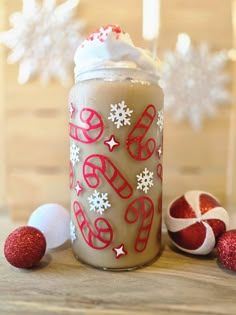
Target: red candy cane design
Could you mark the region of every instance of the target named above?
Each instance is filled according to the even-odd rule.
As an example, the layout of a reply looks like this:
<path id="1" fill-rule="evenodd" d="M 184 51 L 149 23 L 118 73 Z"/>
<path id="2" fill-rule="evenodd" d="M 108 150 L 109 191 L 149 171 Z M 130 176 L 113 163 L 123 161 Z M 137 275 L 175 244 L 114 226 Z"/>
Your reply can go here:
<path id="1" fill-rule="evenodd" d="M 104 128 L 104 124 L 102 118 L 95 110 L 88 108 L 83 108 L 80 112 L 79 116 L 82 123 L 87 125 L 85 127 L 79 126 L 72 123 L 71 122 L 69 123 L 70 129 L 69 133 L 71 138 L 78 141 L 86 144 L 93 143 L 99 139 L 103 132 Z"/>
<path id="2" fill-rule="evenodd" d="M 162 176 L 163 170 L 162 165 L 163 164 L 159 163 L 156 168 L 156 173 L 157 175 L 160 179 L 162 182 Z"/>
<path id="3" fill-rule="evenodd" d="M 125 178 L 113 163 L 110 159 L 105 156 L 98 154 L 94 154 L 89 156 L 88 156 L 84 162 L 83 167 L 83 175 L 85 180 L 87 184 L 90 188 L 97 188 L 100 183 L 100 179 L 97 173 L 101 173 L 101 174 L 111 186 L 118 195 L 120 197 L 124 199 L 129 198 L 132 194 L 133 190 L 131 186 Z"/>
<path id="4" fill-rule="evenodd" d="M 141 197 L 132 201 L 126 210 L 125 215 L 125 221 L 130 224 L 134 224 L 135 223 L 140 219 L 141 221 L 136 239 L 134 249 L 135 247 L 136 252 L 141 252 L 145 250 L 148 241 L 154 214 L 154 206 L 151 199 L 147 197 Z"/>
<path id="5" fill-rule="evenodd" d="M 156 115 L 156 108 L 151 104 L 146 107 L 146 108 L 137 122 L 129 134 L 127 139 L 126 142 L 126 147 L 130 156 L 136 160 L 146 160 L 151 157 L 154 152 L 156 147 L 156 143 L 154 139 L 150 138 L 145 142 L 144 143 L 144 139 L 154 120 Z"/>
<path id="6" fill-rule="evenodd" d="M 69 185 L 70 189 L 72 189 L 74 181 L 74 171 L 72 163 L 70 161 L 69 168 Z"/>
<path id="7" fill-rule="evenodd" d="M 85 241 L 91 248 L 99 250 L 103 249 L 107 247 L 111 244 L 113 237 L 113 230 L 111 226 L 108 221 L 104 218 L 99 217 L 95 219 L 93 227 L 88 221 L 85 214 L 82 209 L 81 206 L 78 201 L 75 201 L 73 205 L 73 209 L 76 217 L 77 222 L 83 237 Z"/>

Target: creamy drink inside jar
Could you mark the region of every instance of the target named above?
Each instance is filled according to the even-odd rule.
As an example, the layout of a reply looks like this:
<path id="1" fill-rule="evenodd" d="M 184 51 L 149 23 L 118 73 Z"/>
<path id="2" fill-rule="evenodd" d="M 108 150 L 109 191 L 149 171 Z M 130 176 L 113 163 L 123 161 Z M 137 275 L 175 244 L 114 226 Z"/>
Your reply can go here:
<path id="1" fill-rule="evenodd" d="M 109 25 L 93 33 L 78 49 L 75 57 L 76 65 L 75 71 L 76 85 L 71 89 L 69 101 L 70 109 L 70 177 L 71 199 L 71 240 L 74 254 L 80 261 L 95 267 L 107 270 L 127 270 L 137 268 L 153 261 L 159 254 L 161 243 L 162 180 L 163 95 L 158 83 L 157 66 L 148 53 L 134 46 L 129 36 L 116 26 Z"/>

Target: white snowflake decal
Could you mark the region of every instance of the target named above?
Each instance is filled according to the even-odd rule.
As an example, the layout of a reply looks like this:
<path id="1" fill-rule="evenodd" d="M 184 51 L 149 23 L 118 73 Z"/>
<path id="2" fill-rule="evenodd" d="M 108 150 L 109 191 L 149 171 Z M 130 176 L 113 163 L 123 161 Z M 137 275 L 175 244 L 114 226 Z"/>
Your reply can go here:
<path id="1" fill-rule="evenodd" d="M 0 39 L 7 47 L 11 49 L 11 53 L 8 58 L 9 63 L 19 63 L 19 70 L 18 81 L 22 84 L 26 83 L 32 76 L 39 75 L 42 81 L 47 82 L 51 77 L 59 79 L 63 84 L 69 80 L 73 63 L 73 56 L 76 48 L 82 39 L 80 34 L 84 27 L 84 22 L 79 20 L 73 21 L 72 19 L 75 14 L 79 0 L 68 0 L 56 7 L 56 0 L 43 0 L 40 6 L 37 0 L 23 0 L 22 12 L 16 12 L 10 17 L 11 29 L 0 34 Z"/>
<path id="2" fill-rule="evenodd" d="M 72 242 L 72 243 L 77 239 L 76 232 L 76 228 L 72 221 L 70 221 L 70 238 Z"/>
<path id="3" fill-rule="evenodd" d="M 76 163 L 80 161 L 80 148 L 73 142 L 71 146 L 70 147 L 70 160 L 73 166 L 75 166 Z"/>
<path id="4" fill-rule="evenodd" d="M 173 112 L 174 118 L 178 121 L 187 119 L 195 130 L 201 129 L 203 118 L 215 115 L 217 105 L 222 105 L 230 102 L 230 95 L 225 85 L 229 80 L 229 76 L 223 72 L 227 59 L 227 53 L 222 51 L 214 53 L 210 53 L 207 45 L 201 45 L 198 47 L 193 47 L 187 34 L 182 34 L 182 40 L 185 35 L 185 47 L 180 42 L 181 36 L 177 42 L 176 51 L 172 51 L 165 53 L 164 62 L 162 69 L 160 84 L 162 87 L 165 95 L 164 102 L 165 111 Z M 186 36 L 188 39 L 188 44 L 186 47 Z"/>
<path id="5" fill-rule="evenodd" d="M 159 128 L 160 132 L 162 132 L 164 125 L 164 112 L 165 111 L 162 110 L 158 111 L 158 117 L 157 124 Z"/>
<path id="6" fill-rule="evenodd" d="M 137 179 L 137 189 L 144 191 L 146 193 L 147 193 L 149 189 L 153 186 L 153 172 L 149 171 L 146 167 L 139 175 L 136 175 Z"/>
<path id="7" fill-rule="evenodd" d="M 113 105 L 114 104 L 109 105 L 111 106 L 110 114 L 108 118 L 110 120 L 115 124 L 118 129 L 122 126 L 129 125 L 130 125 L 130 118 L 133 111 L 128 108 L 124 101 L 121 101 L 120 103 Z"/>
<path id="8" fill-rule="evenodd" d="M 101 193 L 95 190 L 93 194 L 89 197 L 88 198 L 89 203 L 90 211 L 93 211 L 98 213 L 102 215 L 105 210 L 111 206 L 108 199 L 108 193 Z"/>

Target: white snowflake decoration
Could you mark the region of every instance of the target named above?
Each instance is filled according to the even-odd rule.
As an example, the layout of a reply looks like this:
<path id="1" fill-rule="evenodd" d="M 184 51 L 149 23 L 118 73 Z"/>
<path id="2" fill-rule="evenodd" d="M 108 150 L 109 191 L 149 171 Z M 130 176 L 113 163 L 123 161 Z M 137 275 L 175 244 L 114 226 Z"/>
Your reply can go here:
<path id="1" fill-rule="evenodd" d="M 159 128 L 160 132 L 162 132 L 164 125 L 164 112 L 165 111 L 162 110 L 158 111 L 158 117 L 157 124 Z"/>
<path id="2" fill-rule="evenodd" d="M 215 53 L 210 53 L 207 45 L 201 45 L 195 49 L 191 44 L 190 39 L 187 34 L 181 34 L 177 43 L 176 51 L 166 53 L 162 70 L 160 84 L 164 91 L 165 96 L 164 107 L 166 111 L 170 111 L 177 121 L 185 119 L 189 120 L 193 129 L 201 129 L 203 118 L 215 115 L 217 105 L 228 103 L 230 100 L 230 96 L 225 86 L 229 79 L 229 76 L 223 73 L 227 58 L 227 54 L 223 51 Z"/>
<path id="3" fill-rule="evenodd" d="M 72 221 L 70 221 L 70 238 L 72 242 L 72 243 L 77 239 L 76 232 L 76 228 Z"/>
<path id="4" fill-rule="evenodd" d="M 75 166 L 78 161 L 79 163 L 80 159 L 80 148 L 73 142 L 71 146 L 70 147 L 70 160 L 73 166 Z"/>
<path id="5" fill-rule="evenodd" d="M 89 197 L 88 198 L 89 203 L 90 211 L 93 211 L 98 213 L 101 215 L 102 215 L 104 211 L 110 207 L 112 207 L 111 206 L 108 199 L 108 193 L 101 193 L 95 190 L 93 194 Z"/>
<path id="6" fill-rule="evenodd" d="M 72 18 L 74 16 L 79 0 L 68 0 L 60 5 L 56 6 L 56 0 L 43 0 L 41 7 L 36 0 L 23 0 L 22 12 L 16 12 L 10 16 L 11 29 L 0 34 L 0 39 L 6 46 L 12 50 L 8 58 L 9 63 L 19 63 L 19 72 L 18 79 L 19 83 L 24 84 L 32 77 L 38 75 L 43 82 L 47 82 L 51 78 L 59 79 L 62 83 L 66 83 L 70 79 L 71 67 L 73 63 L 73 56 L 77 46 L 82 40 L 80 33 L 84 27 L 84 22 L 79 20 L 73 21 Z"/>
<path id="7" fill-rule="evenodd" d="M 146 194 L 150 188 L 154 185 L 153 182 L 153 172 L 149 171 L 146 167 L 139 175 L 136 175 L 137 179 L 137 189 L 140 190 L 144 191 Z"/>
<path id="8" fill-rule="evenodd" d="M 115 124 L 118 129 L 123 126 L 132 124 L 130 122 L 130 118 L 133 111 L 128 108 L 124 101 L 121 101 L 120 103 L 113 105 L 114 104 L 109 105 L 111 106 L 110 114 L 108 118 L 110 120 Z"/>

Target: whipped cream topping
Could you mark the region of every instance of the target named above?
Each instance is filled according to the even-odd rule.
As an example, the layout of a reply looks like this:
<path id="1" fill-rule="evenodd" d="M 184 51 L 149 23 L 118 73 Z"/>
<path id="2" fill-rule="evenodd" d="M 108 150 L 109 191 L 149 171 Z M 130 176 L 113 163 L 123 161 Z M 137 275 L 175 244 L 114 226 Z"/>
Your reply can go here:
<path id="1" fill-rule="evenodd" d="M 132 67 L 136 67 L 148 72 L 158 75 L 159 73 L 159 69 L 158 62 L 152 58 L 150 52 L 135 46 L 132 41 L 128 33 L 121 30 L 119 26 L 113 25 L 109 25 L 102 27 L 89 35 L 80 45 L 77 49 L 74 59 L 75 63 L 75 82 L 82 72 L 96 68 L 103 67 L 108 67 L 114 65 L 128 66 L 132 64 Z"/>

